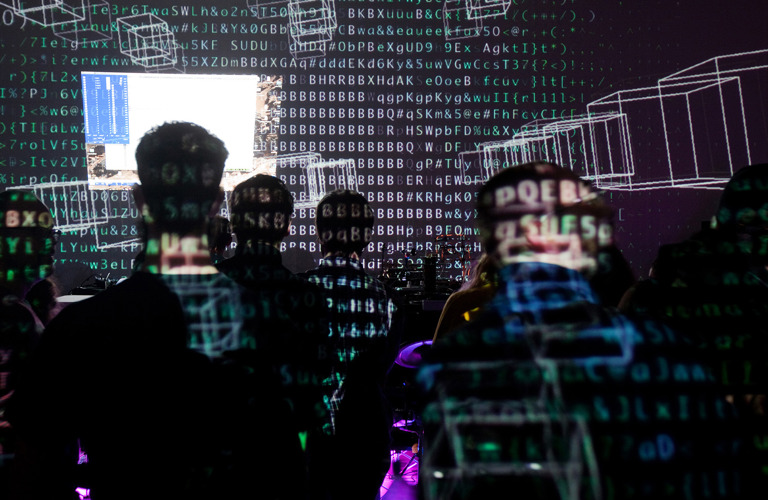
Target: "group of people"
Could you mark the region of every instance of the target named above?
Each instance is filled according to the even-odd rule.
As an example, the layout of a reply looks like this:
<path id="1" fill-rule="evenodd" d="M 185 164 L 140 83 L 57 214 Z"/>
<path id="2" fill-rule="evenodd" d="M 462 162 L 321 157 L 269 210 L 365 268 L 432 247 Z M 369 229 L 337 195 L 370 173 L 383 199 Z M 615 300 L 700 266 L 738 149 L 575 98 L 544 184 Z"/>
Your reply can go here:
<path id="1" fill-rule="evenodd" d="M 360 265 L 360 255 L 372 240 L 375 215 L 364 196 L 348 189 L 329 192 L 316 207 L 316 230 L 323 257 L 318 267 L 296 276 L 283 265 L 279 248 L 290 227 L 294 197 L 277 177 L 258 174 L 238 185 L 231 194 L 229 222 L 216 217 L 224 196 L 219 186 L 228 152 L 220 140 L 196 124 L 172 122 L 151 129 L 135 150 L 139 180 L 132 193 L 145 225 L 144 248 L 132 275 L 121 283 L 41 319 L 26 299 L 31 286 L 51 273 L 55 236 L 51 213 L 30 192 L 11 189 L 0 194 L 0 487 L 1 498 L 76 499 L 76 487 L 87 488 L 94 499 L 151 498 L 375 499 L 390 464 L 391 411 L 383 388 L 398 349 L 392 294 Z M 627 288 L 619 304 L 615 292 L 626 279 L 626 268 L 616 254 L 611 210 L 597 191 L 569 170 L 545 161 L 507 167 L 487 181 L 477 193 L 477 222 L 485 254 L 473 286 L 452 296 L 416 377 L 419 388 L 420 495 L 425 499 L 640 499 L 760 498 L 768 465 L 765 418 L 768 263 L 768 165 L 749 166 L 736 174 L 725 189 L 715 226 L 682 243 L 662 247 L 650 278 Z M 221 255 L 232 232 L 237 243 L 234 256 Z"/>
<path id="2" fill-rule="evenodd" d="M 92 498 L 203 498 L 346 499 L 375 498 L 389 465 L 389 411 L 382 394 L 383 377 L 396 349 L 387 343 L 394 307 L 382 285 L 363 271 L 358 258 L 373 234 L 374 215 L 363 195 L 345 189 L 329 193 L 317 206 L 317 229 L 324 258 L 320 266 L 299 278 L 282 265 L 279 248 L 290 227 L 294 199 L 282 181 L 271 175 L 255 175 L 234 188 L 230 202 L 230 223 L 237 245 L 234 257 L 217 259 L 221 221 L 216 216 L 225 197 L 219 186 L 228 152 L 220 140 L 196 124 L 175 122 L 155 127 L 142 138 L 135 151 L 139 180 L 132 193 L 146 229 L 144 247 L 133 274 L 121 283 L 63 309 L 45 326 L 24 299 L 31 284 L 50 275 L 54 245 L 53 220 L 47 208 L 29 192 L 12 189 L 0 194 L 3 304 L 0 368 L 3 373 L 0 396 L 3 498 L 76 498 L 76 488 L 87 489 Z"/>

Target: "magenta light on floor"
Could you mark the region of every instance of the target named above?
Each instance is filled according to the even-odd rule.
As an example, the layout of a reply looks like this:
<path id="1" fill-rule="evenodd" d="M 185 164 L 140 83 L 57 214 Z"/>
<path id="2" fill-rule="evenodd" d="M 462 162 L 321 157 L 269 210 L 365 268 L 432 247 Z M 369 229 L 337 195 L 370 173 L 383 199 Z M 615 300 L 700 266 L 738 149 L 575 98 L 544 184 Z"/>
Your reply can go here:
<path id="1" fill-rule="evenodd" d="M 412 450 L 402 451 L 398 451 L 392 450 L 390 467 L 381 486 L 379 495 L 382 500 L 416 500 L 417 496 L 417 490 L 419 467 L 418 453 Z"/>

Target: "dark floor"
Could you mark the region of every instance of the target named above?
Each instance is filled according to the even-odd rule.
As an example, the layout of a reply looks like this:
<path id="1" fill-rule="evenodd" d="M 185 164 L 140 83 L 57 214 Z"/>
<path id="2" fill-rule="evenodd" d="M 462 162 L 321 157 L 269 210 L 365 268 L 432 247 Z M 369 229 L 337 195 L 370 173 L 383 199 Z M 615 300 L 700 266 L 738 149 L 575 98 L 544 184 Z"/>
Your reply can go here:
<path id="1" fill-rule="evenodd" d="M 402 451 L 397 451 L 393 450 L 391 453 L 392 457 L 391 466 L 380 489 L 379 500 L 417 500 L 417 489 L 419 466 L 419 455 L 410 450 Z M 78 488 L 77 492 L 79 496 L 80 500 L 90 500 L 89 490 L 82 488 Z"/>

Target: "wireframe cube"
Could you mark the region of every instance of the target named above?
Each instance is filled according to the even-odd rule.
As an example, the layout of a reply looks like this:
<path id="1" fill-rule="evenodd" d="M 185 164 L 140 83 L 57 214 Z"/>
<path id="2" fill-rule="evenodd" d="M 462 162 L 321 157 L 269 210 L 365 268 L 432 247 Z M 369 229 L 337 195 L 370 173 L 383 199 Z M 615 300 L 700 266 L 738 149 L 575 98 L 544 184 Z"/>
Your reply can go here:
<path id="1" fill-rule="evenodd" d="M 298 1 L 290 1 L 288 5 L 289 23 L 289 32 L 293 40 L 301 43 L 329 41 L 333 39 L 333 35 L 337 25 L 335 6 L 332 0 L 300 0 Z"/>
<path id="2" fill-rule="evenodd" d="M 84 20 L 83 10 L 85 2 L 76 0 L 0 0 L 0 5 L 12 10 L 15 14 L 45 27 L 50 27 L 71 22 Z"/>
<path id="3" fill-rule="evenodd" d="M 120 39 L 121 53 L 128 56 L 134 63 L 150 69 L 160 69 L 175 65 L 178 61 L 177 52 L 179 48 L 174 35 L 168 28 L 168 24 L 158 17 L 152 14 L 139 14 L 139 15 L 124 17 L 117 20 Z"/>
<path id="4" fill-rule="evenodd" d="M 466 0 L 467 16 L 470 19 L 477 19 L 490 18 L 505 15 L 511 4 L 511 0 Z"/>
<path id="5" fill-rule="evenodd" d="M 358 190 L 355 162 L 353 159 L 343 159 L 339 160 L 309 163 L 304 170 L 307 178 L 307 190 L 295 205 L 297 209 L 315 208 L 321 199 L 330 191 L 341 189 Z"/>
<path id="6" fill-rule="evenodd" d="M 659 80 L 658 85 L 665 104 L 671 94 L 685 93 L 689 128 L 691 139 L 685 154 L 691 156 L 699 168 L 708 165 L 729 164 L 731 172 L 754 162 L 756 158 L 768 158 L 768 144 L 765 140 L 765 132 L 768 128 L 768 118 L 762 111 L 762 106 L 768 99 L 768 50 L 758 50 L 716 57 L 682 70 Z M 664 106 L 664 113 L 675 112 Z M 665 132 L 669 133 L 671 127 L 666 127 Z"/>
<path id="7" fill-rule="evenodd" d="M 692 127 L 689 111 L 693 96 L 699 91 L 706 91 L 706 85 L 697 89 L 693 86 L 686 89 L 680 88 L 662 91 L 660 87 L 641 88 L 618 92 L 588 104 L 588 112 L 598 114 L 610 113 L 627 115 L 630 129 L 629 148 L 639 153 L 634 159 L 635 174 L 623 188 L 630 189 L 648 189 L 679 186 L 699 186 L 714 185 L 724 182 L 732 173 L 729 167 L 722 165 L 698 165 L 696 159 L 691 157 Z M 613 185 L 618 189 L 621 185 Z"/>
<path id="8" fill-rule="evenodd" d="M 626 185 L 635 172 L 626 115 L 611 113 L 596 115 L 584 115 L 564 120 L 538 120 L 524 125 L 514 139 L 517 143 L 534 142 L 528 147 L 523 149 L 525 161 L 542 160 L 556 163 L 570 169 L 582 178 L 593 181 L 596 186 L 603 188 Z M 534 156 L 538 151 L 539 159 Z"/>
<path id="9" fill-rule="evenodd" d="M 63 233 L 86 230 L 108 222 L 108 218 L 105 214 L 109 213 L 109 198 L 89 191 L 87 181 L 67 181 L 61 182 L 38 183 L 30 186 L 36 195 L 51 211 L 54 217 L 54 227 Z"/>
<path id="10" fill-rule="evenodd" d="M 76 45 L 83 45 L 90 42 L 112 39 L 111 18 L 111 5 L 104 0 L 84 0 L 82 6 L 76 8 L 75 11 L 83 19 L 52 25 L 53 33 L 58 37 L 71 42 Z"/>
<path id="11" fill-rule="evenodd" d="M 289 49 L 295 59 L 305 59 L 325 56 L 328 49 L 328 45 L 333 39 L 337 26 L 335 4 L 333 0 L 291 0 L 288 5 L 288 14 L 289 20 L 288 27 L 290 35 Z"/>
<path id="12" fill-rule="evenodd" d="M 443 4 L 443 22 L 446 40 L 454 40 L 475 37 L 480 35 L 482 27 L 482 19 L 478 17 L 470 18 L 468 14 L 466 0 L 445 0 Z"/>
<path id="13" fill-rule="evenodd" d="M 482 183 L 501 170 L 523 163 L 538 161 L 547 161 L 569 168 L 581 178 L 593 181 L 599 188 L 611 188 L 627 186 L 635 172 L 626 115 L 608 113 L 601 115 L 585 115 L 565 120 L 538 120 L 525 124 L 511 139 L 481 143 L 476 152 L 466 152 L 459 157 L 463 177 L 469 185 Z"/>

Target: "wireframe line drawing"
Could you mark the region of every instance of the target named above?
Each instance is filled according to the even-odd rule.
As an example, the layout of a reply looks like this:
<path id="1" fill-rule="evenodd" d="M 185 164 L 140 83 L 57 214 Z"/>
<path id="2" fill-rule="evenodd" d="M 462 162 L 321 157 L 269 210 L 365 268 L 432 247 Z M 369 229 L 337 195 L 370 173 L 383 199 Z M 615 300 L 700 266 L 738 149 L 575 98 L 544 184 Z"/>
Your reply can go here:
<path id="1" fill-rule="evenodd" d="M 110 217 L 118 211 L 111 206 L 123 196 L 119 192 L 95 191 L 89 190 L 88 181 L 66 181 L 42 183 L 13 187 L 17 189 L 25 189 L 33 191 L 36 197 L 42 201 L 50 210 L 54 219 L 54 229 L 59 231 L 63 234 L 78 234 L 81 238 L 89 235 L 93 236 L 96 246 L 99 250 L 110 248 L 134 247 L 141 241 L 137 234 L 135 238 L 123 238 L 117 243 L 108 243 L 104 237 L 109 235 L 109 226 L 116 217 Z"/>
<path id="2" fill-rule="evenodd" d="M 475 37 L 479 37 L 482 31 L 484 19 L 488 19 L 505 15 L 511 4 L 512 0 L 444 0 L 443 5 L 443 23 L 446 40 L 457 40 Z"/>
<path id="3" fill-rule="evenodd" d="M 478 379 L 496 380 L 494 373 L 504 369 L 505 361 L 451 362 L 444 377 L 436 382 L 436 399 L 426 405 L 422 417 L 426 427 L 437 426 L 430 442 L 425 439 L 424 454 L 420 463 L 420 478 L 427 499 L 454 498 L 453 493 L 472 481 L 498 477 L 527 479 L 549 483 L 561 500 L 578 500 L 582 484 L 588 484 L 592 498 L 601 499 L 602 495 L 598 470 L 589 430 L 584 416 L 566 409 L 556 390 L 544 389 L 550 383 L 547 376 L 542 377 L 542 386 L 539 397 L 516 399 L 501 387 L 496 397 L 488 398 L 488 386 L 484 386 L 485 398 L 467 396 L 468 388 L 462 385 L 463 381 Z M 524 451 L 518 453 L 509 447 L 511 436 L 524 436 L 539 452 L 533 455 Z M 556 369 L 555 364 L 550 363 L 547 369 Z"/>
<path id="4" fill-rule="evenodd" d="M 338 26 L 335 0 L 247 0 L 247 5 L 255 17 L 262 19 L 284 17 L 288 18 L 289 50 L 295 60 L 312 59 L 326 56 L 333 46 L 333 40 Z"/>
<path id="5" fill-rule="evenodd" d="M 120 41 L 121 53 L 129 57 L 134 64 L 141 66 L 150 71 L 157 71 L 176 68 L 181 58 L 179 54 L 182 50 L 176 41 L 175 36 L 170 30 L 167 23 L 153 14 L 148 13 L 124 17 L 117 19 L 118 31 Z"/>
<path id="6" fill-rule="evenodd" d="M 566 166 L 601 189 L 626 191 L 674 188 L 720 189 L 738 168 L 768 158 L 768 119 L 764 114 L 768 81 L 768 50 L 757 50 L 712 58 L 660 79 L 656 86 L 619 91 L 589 103 L 586 114 L 567 119 L 538 120 L 527 123 L 510 140 L 482 143 L 476 151 L 460 153 L 463 177 L 468 184 L 483 183 L 498 170 L 512 165 L 534 160 L 546 160 Z"/>
<path id="7" fill-rule="evenodd" d="M 303 191 L 297 195 L 294 206 L 296 210 L 307 209 L 314 209 L 321 199 L 330 191 L 340 189 L 359 190 L 358 186 L 355 163 L 354 159 L 344 159 L 328 161 L 323 161 L 319 153 L 301 153 L 297 154 L 277 156 L 276 172 L 285 172 L 295 168 L 300 168 L 300 174 L 307 176 Z"/>
<path id="8" fill-rule="evenodd" d="M 91 42 L 112 39 L 112 27 L 111 6 L 108 2 L 101 0 L 83 0 L 74 3 L 78 4 L 71 10 L 77 15 L 78 19 L 68 22 L 56 23 L 51 26 L 54 35 L 69 42 L 77 48 Z M 61 0 L 62 5 L 67 4 L 66 0 Z"/>
<path id="9" fill-rule="evenodd" d="M 139 216 L 138 211 L 133 204 L 132 197 L 124 190 L 90 190 L 88 181 L 68 181 L 32 184 L 13 188 L 31 190 L 52 212 L 54 219 L 54 228 L 64 234 L 77 233 L 82 237 L 93 236 L 96 246 L 100 250 L 115 248 L 137 248 L 142 242 L 139 234 L 110 234 L 109 230 L 101 232 L 100 228 L 109 228 L 118 220 L 125 222 L 125 215 L 130 215 L 137 220 Z M 358 190 L 355 161 L 351 159 L 323 161 L 319 154 L 310 153 L 276 157 L 277 166 L 280 170 L 298 168 L 300 175 L 306 176 L 305 190 L 296 196 L 295 209 L 314 209 L 327 192 L 337 189 Z M 220 214 L 225 217 L 229 217 L 229 205 L 232 186 L 225 193 L 225 200 Z M 127 202 L 131 207 L 120 211 L 112 205 L 119 201 Z"/>
<path id="10" fill-rule="evenodd" d="M 288 5 L 288 29 L 290 36 L 290 51 L 295 59 L 307 59 L 325 56 L 329 45 L 332 41 L 337 28 L 336 10 L 334 0 L 289 0 Z"/>
<path id="11" fill-rule="evenodd" d="M 65 25 L 75 22 L 81 22 L 85 20 L 85 12 L 86 6 L 84 0 L 41 0 L 35 1 L 13 0 L 1 0 L 0 5 L 9 9 L 16 15 L 30 21 L 45 27 L 49 27 Z"/>
<path id="12" fill-rule="evenodd" d="M 75 49 L 90 43 L 112 39 L 114 30 L 118 32 L 121 53 L 129 57 L 132 63 L 154 72 L 168 70 L 185 72 L 181 63 L 183 50 L 165 21 L 153 14 L 145 13 L 117 18 L 113 27 L 111 12 L 112 8 L 111 4 L 103 0 L 38 0 L 29 2 L 24 0 L 0 0 L 0 6 L 5 7 L 16 16 L 52 30 L 55 36 L 67 42 Z"/>

